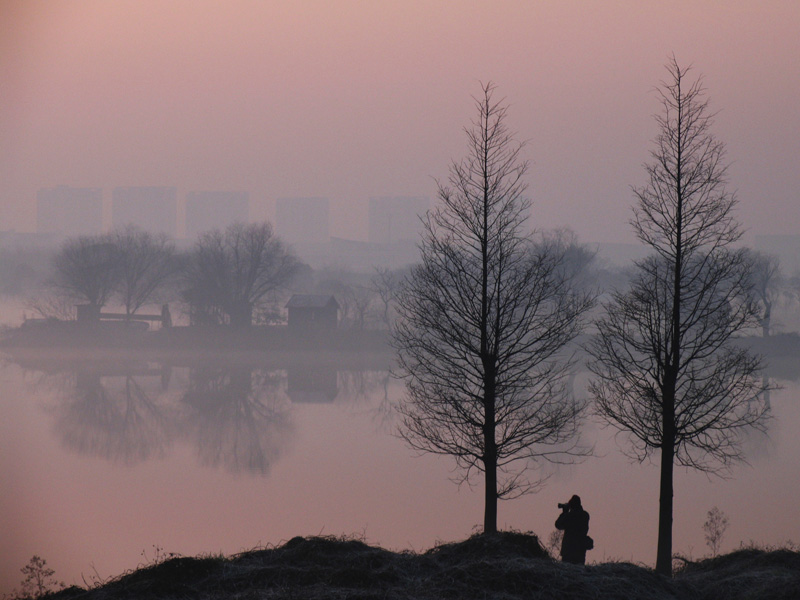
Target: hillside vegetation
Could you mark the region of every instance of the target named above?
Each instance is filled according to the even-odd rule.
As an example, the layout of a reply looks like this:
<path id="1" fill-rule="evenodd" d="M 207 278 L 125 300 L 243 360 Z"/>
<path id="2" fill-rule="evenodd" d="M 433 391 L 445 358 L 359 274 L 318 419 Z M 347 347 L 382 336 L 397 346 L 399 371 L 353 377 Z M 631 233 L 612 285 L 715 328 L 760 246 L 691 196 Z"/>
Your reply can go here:
<path id="1" fill-rule="evenodd" d="M 476 535 L 462 542 L 440 545 L 424 553 L 388 551 L 353 539 L 326 537 L 294 538 L 279 547 L 246 552 L 230 557 L 173 557 L 120 576 L 87 590 L 74 586 L 46 596 L 51 600 L 164 599 L 363 599 L 417 600 L 428 599 L 540 599 L 544 600 L 601 599 L 786 600 L 797 598 L 800 587 L 800 555 L 797 551 L 744 549 L 712 559 L 683 563 L 672 580 L 644 567 L 627 563 L 610 563 L 582 566 L 563 564 L 550 558 L 534 534 L 505 532 L 488 536 Z"/>

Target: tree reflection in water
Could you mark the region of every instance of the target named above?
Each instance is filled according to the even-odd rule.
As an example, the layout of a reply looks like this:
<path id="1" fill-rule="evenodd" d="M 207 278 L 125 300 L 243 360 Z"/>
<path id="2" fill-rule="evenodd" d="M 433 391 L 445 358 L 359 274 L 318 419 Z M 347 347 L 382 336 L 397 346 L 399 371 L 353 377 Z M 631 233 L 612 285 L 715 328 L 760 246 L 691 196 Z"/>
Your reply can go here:
<path id="1" fill-rule="evenodd" d="M 201 463 L 213 467 L 221 466 L 234 473 L 268 474 L 271 466 L 279 457 L 292 430 L 289 409 L 291 404 L 283 389 L 281 373 L 254 369 L 244 366 L 194 368 L 190 374 L 189 387 L 181 399 L 190 412 L 187 416 L 187 427 L 197 446 Z"/>
<path id="2" fill-rule="evenodd" d="M 16 361 L 36 388 L 46 388 L 57 400 L 48 411 L 55 417 L 54 429 L 65 447 L 72 451 L 127 465 L 137 464 L 152 458 L 165 458 L 176 443 L 187 442 L 195 448 L 200 463 L 205 466 L 258 476 L 266 476 L 294 435 L 293 406 L 334 402 L 349 411 L 372 414 L 377 431 L 389 432 L 393 427 L 394 410 L 389 389 L 392 380 L 388 370 L 343 369 L 326 361 L 278 361 L 270 368 L 231 362 L 191 362 L 171 366 L 154 360 L 73 358 L 65 359 L 28 358 Z"/>
<path id="3" fill-rule="evenodd" d="M 338 372 L 338 382 L 341 395 L 347 398 L 357 406 L 367 406 L 377 430 L 386 433 L 394 432 L 397 403 L 390 396 L 389 392 L 392 375 L 388 370 L 345 370 Z"/>
<path id="4" fill-rule="evenodd" d="M 66 402 L 56 408 L 56 428 L 65 446 L 80 453 L 99 457 L 129 465 L 135 464 L 151 458 L 163 458 L 172 442 L 174 426 L 173 421 L 145 388 L 142 380 L 149 376 L 129 374 L 103 377 L 100 371 L 84 369 L 76 372 L 74 376 L 75 385 L 72 392 L 66 394 Z M 163 373 L 154 373 L 163 380 Z"/>

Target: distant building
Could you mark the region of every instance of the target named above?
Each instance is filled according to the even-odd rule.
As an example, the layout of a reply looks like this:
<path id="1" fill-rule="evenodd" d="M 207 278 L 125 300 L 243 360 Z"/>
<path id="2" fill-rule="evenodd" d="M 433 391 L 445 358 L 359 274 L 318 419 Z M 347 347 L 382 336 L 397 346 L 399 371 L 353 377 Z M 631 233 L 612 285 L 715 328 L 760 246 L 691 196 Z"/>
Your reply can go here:
<path id="1" fill-rule="evenodd" d="M 328 198 L 310 197 L 293 197 L 289 198 L 279 198 L 276 203 L 276 232 L 285 242 L 307 244 L 327 243 L 330 239 L 329 228 L 329 202 Z"/>
<path id="2" fill-rule="evenodd" d="M 187 193 L 185 212 L 186 217 L 185 226 L 186 238 L 194 238 L 203 233 L 215 229 L 223 229 L 235 222 L 247 222 L 249 218 L 249 197 L 247 192 L 239 191 L 195 191 Z"/>
<path id="3" fill-rule="evenodd" d="M 87 235 L 100 233 L 102 229 L 102 188 L 79 188 L 60 185 L 53 188 L 40 189 L 37 193 L 37 233 L 52 233 L 66 236 Z"/>
<path id="4" fill-rule="evenodd" d="M 336 329 L 338 325 L 338 314 L 339 306 L 333 295 L 294 294 L 289 300 L 285 306 L 288 310 L 288 327 L 290 331 L 298 332 L 319 331 L 331 331 Z"/>
<path id="5" fill-rule="evenodd" d="M 131 224 L 148 231 L 156 233 L 164 233 L 172 237 L 177 236 L 177 192 L 175 187 L 162 187 L 150 186 L 148 187 L 119 187 L 114 189 L 112 193 L 112 223 L 114 228 L 121 228 Z"/>
<path id="6" fill-rule="evenodd" d="M 371 243 L 391 244 L 402 243 L 416 243 L 423 229 L 421 219 L 429 208 L 429 199 L 424 197 L 388 196 L 386 197 L 370 197 L 368 213 L 369 225 L 368 238 Z"/>

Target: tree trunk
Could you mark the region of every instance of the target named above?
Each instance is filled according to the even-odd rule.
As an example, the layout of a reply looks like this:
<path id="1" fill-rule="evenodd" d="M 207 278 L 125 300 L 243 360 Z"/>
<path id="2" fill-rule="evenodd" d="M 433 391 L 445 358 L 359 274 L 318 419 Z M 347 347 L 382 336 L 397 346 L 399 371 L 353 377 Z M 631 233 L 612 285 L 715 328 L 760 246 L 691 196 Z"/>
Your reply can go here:
<path id="1" fill-rule="evenodd" d="M 660 482 L 659 514 L 656 571 L 668 577 L 672 577 L 672 536 L 673 514 L 673 481 L 674 459 L 674 431 L 665 431 L 661 451 Z"/>
<path id="2" fill-rule="evenodd" d="M 764 314 L 761 320 L 762 332 L 762 336 L 765 338 L 770 337 L 771 305 L 766 303 L 765 307 Z"/>
<path id="3" fill-rule="evenodd" d="M 491 457 L 488 452 L 484 463 L 485 469 L 485 501 L 484 524 L 483 530 L 484 534 L 491 534 L 497 532 L 497 513 L 498 509 L 497 486 L 497 468 L 496 449 L 493 450 Z"/>
<path id="4" fill-rule="evenodd" d="M 497 515 L 498 505 L 497 482 L 497 448 L 495 436 L 496 432 L 495 397 L 495 376 L 493 366 L 486 361 L 487 367 L 485 375 L 484 408 L 484 457 L 485 479 L 485 497 L 484 534 L 497 533 Z"/>
<path id="5" fill-rule="evenodd" d="M 250 327 L 252 323 L 252 315 L 253 307 L 251 303 L 247 302 L 238 302 L 233 308 L 230 315 L 230 323 L 232 327 L 244 329 Z"/>

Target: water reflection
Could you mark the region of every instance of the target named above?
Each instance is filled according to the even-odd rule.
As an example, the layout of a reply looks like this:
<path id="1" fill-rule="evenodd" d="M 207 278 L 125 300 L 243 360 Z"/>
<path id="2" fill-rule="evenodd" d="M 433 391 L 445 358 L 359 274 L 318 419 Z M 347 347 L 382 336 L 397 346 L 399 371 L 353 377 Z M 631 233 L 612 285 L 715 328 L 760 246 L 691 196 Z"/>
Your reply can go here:
<path id="1" fill-rule="evenodd" d="M 172 441 L 172 420 L 166 413 L 163 407 L 146 388 L 145 380 L 148 376 L 128 374 L 107 379 L 95 370 L 81 369 L 74 373 L 74 389 L 63 389 L 63 401 L 55 407 L 56 419 L 55 427 L 66 447 L 77 452 L 131 465 L 151 458 L 165 456 Z"/>
<path id="2" fill-rule="evenodd" d="M 56 434 L 70 451 L 127 465 L 166 457 L 177 444 L 187 444 L 194 449 L 200 465 L 264 477 L 285 451 L 295 433 L 292 416 L 294 407 L 311 403 L 331 404 L 343 397 L 353 406 L 374 397 L 384 398 L 376 408 L 372 403 L 368 409 L 377 415 L 377 429 L 384 429 L 391 414 L 388 389 L 390 378 L 388 370 L 341 370 L 331 363 L 316 364 L 312 361 L 266 367 L 248 363 L 203 362 L 178 364 L 161 361 L 122 360 L 29 360 L 15 360 L 25 371 L 26 379 L 49 389 L 55 399 L 51 407 Z"/>
<path id="3" fill-rule="evenodd" d="M 395 400 L 390 399 L 389 387 L 393 377 L 388 370 L 377 371 L 354 370 L 350 371 L 340 371 L 338 377 L 340 394 L 344 397 L 350 399 L 355 406 L 368 405 L 376 430 L 387 434 L 394 429 L 394 423 L 397 405 Z"/>
<path id="4" fill-rule="evenodd" d="M 188 388 L 181 399 L 188 410 L 185 421 L 186 433 L 195 442 L 202 465 L 223 468 L 236 473 L 247 472 L 266 476 L 291 432 L 288 397 L 283 393 L 284 373 L 257 370 L 244 366 L 231 366 L 226 368 L 195 368 L 190 371 Z"/>
<path id="5" fill-rule="evenodd" d="M 298 366 L 289 367 L 287 376 L 288 382 L 288 394 L 293 402 L 304 403 L 326 403 L 334 401 L 339 392 L 336 368 L 330 365 L 313 365 L 304 367 Z"/>
<path id="6" fill-rule="evenodd" d="M 0 513 L 8 516 L 10 564 L 23 565 L 34 552 L 48 557 L 66 582 L 78 581 L 90 563 L 107 576 L 135 566 L 142 550 L 154 544 L 188 555 L 223 549 L 226 553 L 299 535 L 364 531 L 378 544 L 389 547 L 430 547 L 438 539 L 464 539 L 481 511 L 481 491 L 459 490 L 447 480 L 452 464 L 443 458 L 414 458 L 400 439 L 384 434 L 394 427 L 392 408 L 405 391 L 378 359 L 326 357 L 296 361 L 277 354 L 248 357 L 248 364 L 234 364 L 231 358 L 201 362 L 170 355 L 167 360 L 13 360 L 14 366 L 1 365 L 7 409 L 3 454 L 9 458 L 3 475 L 10 491 Z M 676 470 L 676 548 L 684 553 L 704 547 L 701 526 L 707 510 L 716 504 L 731 517 L 730 549 L 741 541 L 780 543 L 796 529 L 797 511 L 786 510 L 786 498 L 800 497 L 798 374 L 796 358 L 785 366 L 791 381 L 768 372 L 781 385 L 771 394 L 774 415 L 769 438 L 757 433 L 746 438 L 744 452 L 752 467 L 738 466 L 731 479 L 708 481 L 704 475 Z M 596 457 L 578 467 L 561 467 L 540 494 L 502 505 L 503 525 L 546 534 L 552 530 L 552 508 L 575 492 L 590 498 L 598 543 L 595 559 L 651 560 L 655 535 L 653 516 L 657 514 L 657 469 L 630 465 L 618 450 L 612 433 L 588 419 L 584 428 L 588 441 L 597 443 Z M 581 393 L 588 375 L 582 372 L 574 384 Z M 134 469 L 113 468 L 116 463 L 136 465 Z"/>
<path id="7" fill-rule="evenodd" d="M 47 385 L 54 391 L 56 399 L 52 407 L 55 431 L 65 447 L 77 453 L 127 465 L 166 457 L 176 444 L 189 444 L 202 466 L 266 477 L 294 436 L 293 411 L 298 405 L 343 404 L 360 412 L 369 412 L 375 432 L 390 432 L 395 424 L 395 400 L 390 399 L 391 376 L 388 369 L 356 368 L 351 364 L 339 365 L 330 359 L 274 362 L 259 358 L 268 364 L 227 362 L 218 357 L 213 361 L 183 363 L 161 360 L 37 359 L 13 360 L 24 369 L 28 380 Z M 748 439 L 748 455 L 754 457 L 768 453 L 769 442 L 760 432 L 742 432 Z M 769 390 L 763 399 L 769 405 Z M 765 384 L 770 380 L 767 372 L 764 377 Z"/>

